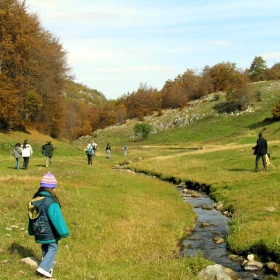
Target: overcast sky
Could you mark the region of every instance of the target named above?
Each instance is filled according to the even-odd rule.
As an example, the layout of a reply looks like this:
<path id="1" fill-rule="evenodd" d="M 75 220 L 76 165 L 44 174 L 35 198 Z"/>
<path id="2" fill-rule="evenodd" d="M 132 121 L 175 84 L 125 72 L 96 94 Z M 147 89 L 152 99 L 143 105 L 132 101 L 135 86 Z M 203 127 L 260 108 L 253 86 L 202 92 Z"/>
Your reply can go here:
<path id="1" fill-rule="evenodd" d="M 160 90 L 168 79 L 172 80 L 177 76 L 184 73 L 188 69 L 202 70 L 206 65 L 212 66 L 221 62 L 235 62 L 238 68 L 249 68 L 255 56 L 262 56 L 267 62 L 268 68 L 280 61 L 280 0 L 140 0 L 136 1 L 126 0 L 26 0 L 29 12 L 38 14 L 43 27 L 59 38 L 68 54 L 68 64 L 71 68 L 76 81 L 101 92 L 109 99 L 116 99 L 126 93 L 136 91 L 141 83 Z"/>

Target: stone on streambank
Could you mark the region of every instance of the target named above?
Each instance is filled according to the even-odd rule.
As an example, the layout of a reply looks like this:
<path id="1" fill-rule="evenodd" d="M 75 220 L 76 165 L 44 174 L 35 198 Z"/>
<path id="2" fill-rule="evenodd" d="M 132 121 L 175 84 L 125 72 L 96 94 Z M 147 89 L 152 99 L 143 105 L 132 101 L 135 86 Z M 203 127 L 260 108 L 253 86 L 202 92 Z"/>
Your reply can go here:
<path id="1" fill-rule="evenodd" d="M 233 280 L 242 279 L 238 274 L 238 273 L 228 268 L 223 267 L 222 265 L 216 264 L 214 265 L 210 265 L 208 266 L 199 273 L 198 278 L 200 280 Z"/>
<path id="2" fill-rule="evenodd" d="M 245 260 L 243 257 L 231 254 L 230 253 L 229 258 L 238 262 L 242 263 L 243 271 L 246 272 L 258 272 L 263 273 L 263 269 L 266 273 L 278 276 L 280 275 L 280 266 L 273 262 L 269 262 L 264 264 L 256 260 L 254 254 L 249 254 Z M 198 280 L 235 280 L 244 279 L 243 272 L 240 273 L 232 270 L 219 264 L 209 265 L 205 269 L 201 270 L 198 276 Z"/>

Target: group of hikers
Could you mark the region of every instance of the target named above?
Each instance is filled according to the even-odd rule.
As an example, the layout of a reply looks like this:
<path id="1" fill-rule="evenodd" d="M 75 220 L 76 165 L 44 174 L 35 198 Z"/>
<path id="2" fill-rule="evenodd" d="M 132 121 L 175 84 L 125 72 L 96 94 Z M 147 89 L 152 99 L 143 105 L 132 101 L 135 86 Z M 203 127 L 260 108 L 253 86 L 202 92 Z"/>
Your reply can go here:
<path id="1" fill-rule="evenodd" d="M 91 142 L 88 142 L 86 149 L 86 153 L 88 162 L 88 165 L 92 165 L 92 157 L 95 156 L 96 156 L 97 148 L 97 144 L 94 140 L 91 144 Z M 109 159 L 110 159 L 111 153 L 111 147 L 109 143 L 108 142 L 105 149 L 106 153 L 106 158 Z M 125 155 L 126 157 L 128 148 L 126 144 L 124 144 L 123 149 L 124 153 L 124 157 Z"/>
<path id="2" fill-rule="evenodd" d="M 32 146 L 28 143 L 28 140 L 24 140 L 23 144 L 17 143 L 14 148 L 12 154 L 16 160 L 16 164 L 15 169 L 19 169 L 20 167 L 20 159 L 22 156 L 23 160 L 23 169 L 28 169 L 30 157 L 32 156 L 33 152 Z M 45 167 L 47 167 L 52 164 L 53 150 L 54 152 L 55 147 L 56 146 L 52 145 L 51 141 L 47 141 L 45 142 L 47 143 L 42 146 L 42 153 L 45 157 Z"/>
<path id="3" fill-rule="evenodd" d="M 14 148 L 12 152 L 13 157 L 14 157 L 16 162 L 15 169 L 20 169 L 20 159 L 22 156 L 23 160 L 23 169 L 28 169 L 30 157 L 32 156 L 33 152 L 32 146 L 28 143 L 28 140 L 24 140 L 23 144 L 17 143 Z M 55 146 L 50 142 L 52 141 L 46 141 L 46 142 L 42 147 L 42 153 L 45 157 L 45 167 L 48 167 L 53 165 L 52 159 L 53 155 L 53 151 L 55 150 Z M 96 156 L 97 148 L 97 144 L 94 140 L 93 143 L 89 142 L 86 148 L 86 153 L 89 166 L 90 165 L 92 165 L 92 156 Z M 109 143 L 107 143 L 106 148 L 106 158 L 110 160 L 111 151 L 111 147 Z M 128 148 L 126 144 L 124 144 L 123 150 L 124 154 L 126 157 Z"/>

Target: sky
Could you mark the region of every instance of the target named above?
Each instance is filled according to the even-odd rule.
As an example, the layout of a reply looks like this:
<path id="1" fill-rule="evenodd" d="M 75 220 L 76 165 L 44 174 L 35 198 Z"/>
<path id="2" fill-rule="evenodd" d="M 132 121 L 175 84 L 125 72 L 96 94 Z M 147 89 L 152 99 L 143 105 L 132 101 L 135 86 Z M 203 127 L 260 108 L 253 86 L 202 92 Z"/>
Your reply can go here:
<path id="1" fill-rule="evenodd" d="M 116 99 L 125 94 L 137 91 L 140 85 L 144 85 L 161 90 L 167 80 L 173 80 L 179 75 L 190 69 L 200 72 L 205 66 L 213 66 L 219 63 L 226 62 L 236 63 L 237 68 L 245 69 L 250 67 L 256 55 L 261 56 L 266 60 L 268 68 L 280 61 L 280 0 L 135 0 L 27 0 L 28 12 L 37 14 L 43 27 L 57 37 L 67 53 L 67 61 L 76 82 L 103 93 L 108 100 Z"/>

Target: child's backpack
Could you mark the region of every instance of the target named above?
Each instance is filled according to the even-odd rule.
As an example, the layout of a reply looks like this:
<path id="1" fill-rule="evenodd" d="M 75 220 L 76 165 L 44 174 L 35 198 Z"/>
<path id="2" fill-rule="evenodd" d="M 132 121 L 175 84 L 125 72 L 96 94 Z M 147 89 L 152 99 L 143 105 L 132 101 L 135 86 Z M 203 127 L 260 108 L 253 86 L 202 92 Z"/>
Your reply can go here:
<path id="1" fill-rule="evenodd" d="M 86 154 L 92 155 L 93 151 L 92 152 L 92 148 L 88 148 L 86 152 Z"/>

